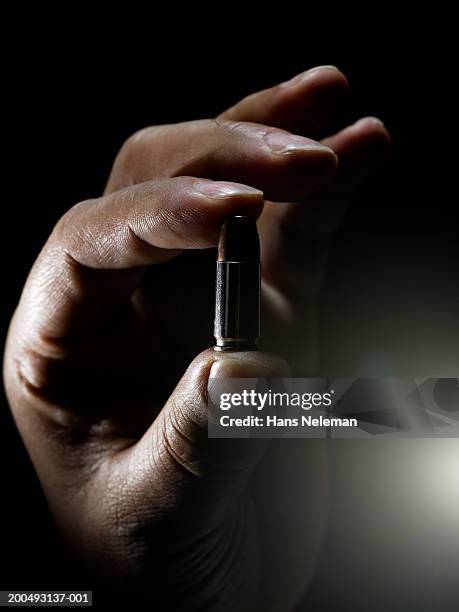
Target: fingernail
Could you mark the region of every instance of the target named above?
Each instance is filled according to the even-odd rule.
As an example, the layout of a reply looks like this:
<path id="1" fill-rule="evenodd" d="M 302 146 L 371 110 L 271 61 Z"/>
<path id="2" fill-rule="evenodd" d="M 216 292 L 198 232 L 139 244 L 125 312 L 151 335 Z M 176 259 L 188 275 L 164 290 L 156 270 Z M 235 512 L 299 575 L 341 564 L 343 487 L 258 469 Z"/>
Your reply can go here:
<path id="1" fill-rule="evenodd" d="M 336 66 L 332 65 L 321 65 L 307 70 L 295 76 L 289 80 L 281 84 L 281 87 L 288 87 L 306 80 L 312 76 L 315 76 L 317 73 L 327 71 L 332 71 L 336 73 L 340 73 L 340 70 Z"/>
<path id="2" fill-rule="evenodd" d="M 355 123 L 355 125 L 366 124 L 371 124 L 376 125 L 376 126 L 385 128 L 385 123 L 384 125 L 383 121 L 376 117 L 372 116 L 370 116 L 362 118 Z"/>
<path id="3" fill-rule="evenodd" d="M 313 140 L 290 134 L 286 132 L 277 131 L 275 132 L 270 132 L 263 137 L 271 150 L 276 153 L 288 153 L 298 151 L 315 151 L 328 152 L 334 154 L 332 149 Z"/>
<path id="4" fill-rule="evenodd" d="M 245 368 L 241 366 L 241 362 L 237 360 L 228 358 L 213 362 L 210 371 L 209 375 L 209 379 L 215 379 L 213 380 L 241 377 L 243 376 Z"/>
<path id="5" fill-rule="evenodd" d="M 208 197 L 224 198 L 224 197 L 241 195 L 250 196 L 263 197 L 263 192 L 259 190 L 243 184 L 228 182 L 206 180 L 208 181 L 196 181 L 192 187 L 195 191 Z"/>
<path id="6" fill-rule="evenodd" d="M 231 357 L 221 357 L 213 363 L 210 370 L 209 377 L 214 379 L 271 377 L 270 378 L 291 376 L 290 368 L 284 360 L 274 355 L 269 355 L 255 351 L 231 353 Z"/>

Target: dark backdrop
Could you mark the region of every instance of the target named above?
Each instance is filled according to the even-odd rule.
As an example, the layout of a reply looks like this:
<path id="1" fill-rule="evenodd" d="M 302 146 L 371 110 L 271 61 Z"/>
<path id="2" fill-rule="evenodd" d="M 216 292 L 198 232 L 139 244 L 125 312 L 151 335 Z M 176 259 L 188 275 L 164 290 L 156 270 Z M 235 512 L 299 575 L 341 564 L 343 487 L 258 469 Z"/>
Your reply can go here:
<path id="1" fill-rule="evenodd" d="M 375 324 L 383 303 L 410 325 L 421 307 L 420 330 L 427 323 L 441 341 L 432 350 L 440 350 L 445 338 L 457 337 L 458 320 L 448 313 L 458 312 L 456 200 L 446 187 L 457 172 L 451 132 L 456 121 L 450 98 L 456 70 L 451 70 L 447 16 L 413 15 L 401 23 L 395 11 L 387 23 L 380 22 L 381 6 L 368 6 L 364 25 L 351 15 L 346 22 L 337 17 L 331 29 L 327 21 L 331 15 L 307 19 L 304 14 L 288 14 L 286 22 L 264 24 L 260 17 L 248 25 L 240 11 L 234 16 L 229 11 L 203 25 L 196 16 L 183 16 L 177 8 L 178 30 L 170 16 L 165 22 L 160 14 L 146 19 L 130 14 L 124 25 L 93 24 L 90 18 L 74 27 L 74 14 L 52 16 L 60 20 L 45 30 L 37 14 L 9 23 L 15 35 L 4 57 L 4 97 L 9 109 L 4 113 L 5 194 L 2 207 L 3 249 L 2 333 L 6 333 L 7 325 L 30 266 L 59 215 L 77 201 L 100 194 L 118 148 L 133 131 L 145 125 L 213 116 L 243 95 L 285 79 L 315 64 L 337 64 L 349 77 L 351 89 L 348 119 L 364 114 L 380 115 L 393 135 L 392 153 L 382 173 L 359 197 L 337 237 L 324 299 L 324 346 L 330 362 L 340 375 L 358 373 L 359 358 L 371 349 L 385 370 L 397 369 L 401 353 L 409 363 L 410 352 L 403 341 L 389 355 Z M 3 484 L 0 496 L 1 588 L 58 588 L 52 526 L 41 493 L 3 399 L 0 414 L 0 460 Z M 355 348 L 351 331 L 355 316 L 355 301 L 347 293 L 360 295 L 366 306 L 357 314 L 367 334 L 367 345 Z M 350 351 L 354 356 L 354 372 L 342 371 Z M 437 296 L 442 305 L 433 312 L 427 311 L 433 295 Z M 416 336 L 416 352 L 423 349 L 422 337 Z M 337 333 L 341 350 L 333 350 Z"/>

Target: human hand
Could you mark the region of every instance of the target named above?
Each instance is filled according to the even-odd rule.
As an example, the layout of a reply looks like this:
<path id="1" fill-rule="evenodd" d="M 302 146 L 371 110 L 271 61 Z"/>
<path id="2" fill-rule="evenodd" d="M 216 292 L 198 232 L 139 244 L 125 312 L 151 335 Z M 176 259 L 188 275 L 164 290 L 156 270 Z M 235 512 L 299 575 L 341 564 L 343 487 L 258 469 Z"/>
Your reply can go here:
<path id="1" fill-rule="evenodd" d="M 149 582 L 153 591 L 176 597 L 177 608 L 189 609 L 254 609 L 267 578 L 260 556 L 260 542 L 254 537 L 259 510 L 247 483 L 265 448 L 259 441 L 211 440 L 207 438 L 206 392 L 208 376 L 281 376 L 289 372 L 283 360 L 263 352 L 221 355 L 207 349 L 194 360 L 170 396 L 191 358 L 211 342 L 215 263 L 207 248 L 215 245 L 222 221 L 231 214 L 258 216 L 262 249 L 266 344 L 285 355 L 297 371 L 314 372 L 315 344 L 314 312 L 330 237 L 357 186 L 378 168 L 387 144 L 387 133 L 381 124 L 369 118 L 323 141 L 334 150 L 281 129 L 321 137 L 347 85 L 342 74 L 330 67 L 310 72 L 286 84 L 247 98 L 215 120 L 149 128 L 131 137 L 118 155 L 104 197 L 75 205 L 61 218 L 33 267 L 11 325 L 5 356 L 5 381 L 11 407 L 67 546 L 94 572 Z M 286 608 L 302 587 L 279 581 L 278 593 Z M 265 508 L 268 513 L 271 491 L 266 491 Z"/>

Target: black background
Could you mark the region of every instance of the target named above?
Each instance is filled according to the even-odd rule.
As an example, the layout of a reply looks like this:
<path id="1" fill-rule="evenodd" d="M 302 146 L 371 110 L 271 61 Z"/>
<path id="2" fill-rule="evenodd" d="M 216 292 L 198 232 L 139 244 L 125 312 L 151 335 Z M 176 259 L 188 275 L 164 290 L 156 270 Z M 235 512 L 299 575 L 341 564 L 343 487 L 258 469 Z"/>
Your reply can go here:
<path id="1" fill-rule="evenodd" d="M 336 238 L 339 257 L 333 258 L 328 291 L 333 296 L 333 283 L 339 276 L 340 256 L 351 267 L 360 238 L 371 246 L 371 255 L 395 271 L 401 258 L 413 271 L 412 289 L 418 291 L 419 279 L 428 269 L 432 283 L 440 274 L 445 284 L 457 277 L 457 200 L 448 187 L 456 182 L 456 157 L 452 133 L 457 119 L 450 96 L 458 74 L 451 61 L 454 39 L 448 35 L 448 15 L 413 14 L 402 20 L 395 10 L 384 22 L 386 8 L 376 4 L 367 6 L 364 14 L 334 15 L 331 7 L 327 15 L 318 16 L 286 8 L 282 18 L 265 23 L 261 14 L 248 22 L 243 10 L 228 7 L 221 14 L 204 17 L 176 9 L 175 16 L 123 14 L 116 26 L 108 18 L 96 23 L 91 15 L 28 13 L 5 25 L 15 33 L 4 55 L 4 160 L 2 220 L 2 333 L 6 333 L 8 322 L 19 296 L 26 274 L 56 220 L 72 203 L 101 193 L 115 155 L 126 136 L 146 125 L 213 116 L 245 94 L 284 80 L 316 64 L 335 64 L 347 74 L 352 88 L 345 116 L 350 120 L 363 114 L 381 116 L 392 134 L 392 152 L 380 176 L 360 195 Z M 0 461 L 2 477 L 0 537 L 2 562 L 1 588 L 57 588 L 65 585 L 58 576 L 52 526 L 36 480 L 5 403 L 2 399 L 0 418 Z M 397 293 L 402 286 L 395 273 L 390 279 L 369 278 L 370 290 L 381 296 Z"/>

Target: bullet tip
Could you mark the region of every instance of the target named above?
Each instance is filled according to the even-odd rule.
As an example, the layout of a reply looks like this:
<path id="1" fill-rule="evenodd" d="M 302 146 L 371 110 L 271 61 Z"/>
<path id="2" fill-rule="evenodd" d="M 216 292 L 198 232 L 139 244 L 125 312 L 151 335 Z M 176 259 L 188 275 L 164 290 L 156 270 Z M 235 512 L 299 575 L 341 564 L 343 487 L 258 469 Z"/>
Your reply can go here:
<path id="1" fill-rule="evenodd" d="M 260 246 L 258 232 L 255 219 L 247 216 L 234 216 L 227 219 L 222 226 L 218 246 L 218 261 L 233 261 L 237 262 L 260 261 Z"/>

